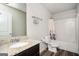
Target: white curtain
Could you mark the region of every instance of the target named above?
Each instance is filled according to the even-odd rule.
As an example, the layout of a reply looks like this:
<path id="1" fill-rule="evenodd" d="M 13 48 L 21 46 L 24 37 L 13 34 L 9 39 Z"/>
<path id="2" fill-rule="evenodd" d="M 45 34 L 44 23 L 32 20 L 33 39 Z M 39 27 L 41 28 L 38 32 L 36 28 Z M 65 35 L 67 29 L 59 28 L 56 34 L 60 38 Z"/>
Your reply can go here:
<path id="1" fill-rule="evenodd" d="M 49 20 L 49 25 L 48 23 L 49 28 L 49 32 L 56 34 L 55 33 L 55 28 L 54 23 L 54 19 L 49 19 L 48 22 Z"/>

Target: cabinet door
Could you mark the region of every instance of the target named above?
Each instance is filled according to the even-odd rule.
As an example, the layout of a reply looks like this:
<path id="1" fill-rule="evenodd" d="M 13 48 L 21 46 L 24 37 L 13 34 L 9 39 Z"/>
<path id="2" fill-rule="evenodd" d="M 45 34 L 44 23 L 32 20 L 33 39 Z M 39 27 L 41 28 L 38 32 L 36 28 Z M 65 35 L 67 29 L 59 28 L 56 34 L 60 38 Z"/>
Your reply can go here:
<path id="1" fill-rule="evenodd" d="M 15 55 L 16 56 L 39 56 L 39 44 L 38 44 L 34 46 L 21 52 Z"/>

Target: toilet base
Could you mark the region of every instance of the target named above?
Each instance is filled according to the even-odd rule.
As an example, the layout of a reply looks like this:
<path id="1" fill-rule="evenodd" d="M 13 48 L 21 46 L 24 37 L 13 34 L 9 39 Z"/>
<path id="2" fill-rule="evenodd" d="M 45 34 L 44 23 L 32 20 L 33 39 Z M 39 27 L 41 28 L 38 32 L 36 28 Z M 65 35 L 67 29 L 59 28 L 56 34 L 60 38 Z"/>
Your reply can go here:
<path id="1" fill-rule="evenodd" d="M 48 48 L 48 50 L 52 52 L 57 53 L 57 48 Z"/>

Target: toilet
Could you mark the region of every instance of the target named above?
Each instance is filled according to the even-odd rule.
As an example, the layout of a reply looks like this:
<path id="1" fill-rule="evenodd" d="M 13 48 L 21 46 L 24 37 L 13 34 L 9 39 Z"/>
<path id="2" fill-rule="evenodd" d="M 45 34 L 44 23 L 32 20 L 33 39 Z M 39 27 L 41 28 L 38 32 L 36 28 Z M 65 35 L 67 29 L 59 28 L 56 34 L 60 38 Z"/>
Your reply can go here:
<path id="1" fill-rule="evenodd" d="M 50 36 L 44 36 L 46 37 L 42 38 L 42 41 L 48 45 L 48 50 L 55 53 L 57 52 L 57 48 L 59 47 L 57 41 L 58 40 L 52 40 L 51 41 Z"/>
<path id="2" fill-rule="evenodd" d="M 48 44 L 48 50 L 52 52 L 57 53 L 57 48 L 59 47 L 56 40 L 51 40 Z"/>

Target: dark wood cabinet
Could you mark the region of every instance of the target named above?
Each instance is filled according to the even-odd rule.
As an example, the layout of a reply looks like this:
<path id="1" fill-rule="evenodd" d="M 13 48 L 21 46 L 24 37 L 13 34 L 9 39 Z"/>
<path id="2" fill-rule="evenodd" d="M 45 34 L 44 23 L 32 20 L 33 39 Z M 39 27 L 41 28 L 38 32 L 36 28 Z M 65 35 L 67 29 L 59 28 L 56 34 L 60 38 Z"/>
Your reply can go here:
<path id="1" fill-rule="evenodd" d="M 34 46 L 32 46 L 32 47 L 21 52 L 13 56 L 39 56 L 39 44 L 38 44 Z"/>

